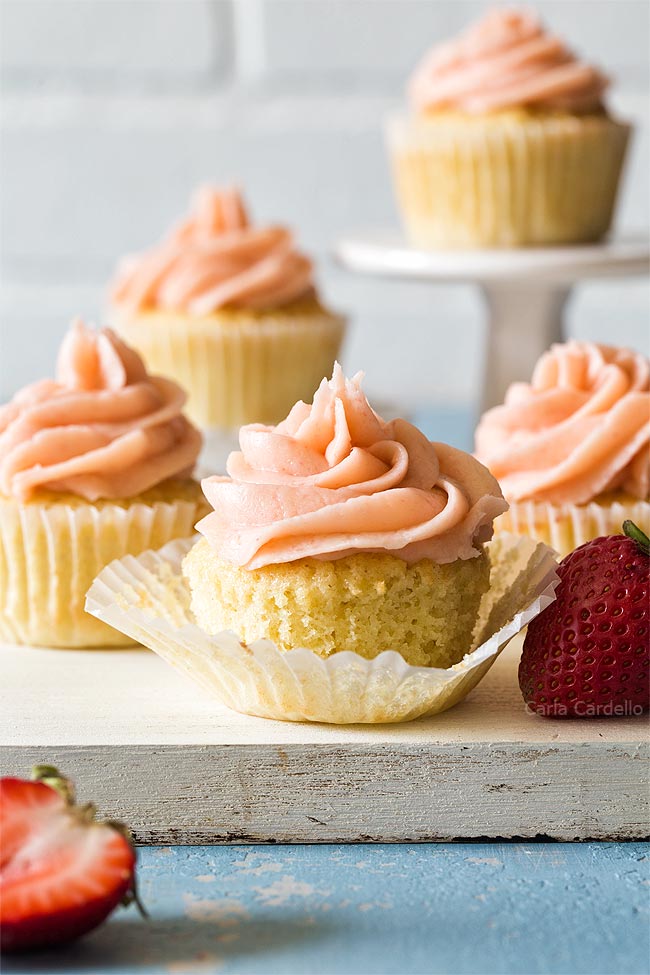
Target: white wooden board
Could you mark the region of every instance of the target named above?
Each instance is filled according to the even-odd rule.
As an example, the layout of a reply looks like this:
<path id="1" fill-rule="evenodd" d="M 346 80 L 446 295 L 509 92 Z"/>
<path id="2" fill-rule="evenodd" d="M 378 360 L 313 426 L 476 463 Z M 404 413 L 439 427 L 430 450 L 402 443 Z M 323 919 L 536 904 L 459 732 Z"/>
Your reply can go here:
<path id="1" fill-rule="evenodd" d="M 80 797 L 96 800 L 103 813 L 129 822 L 140 842 L 270 842 L 421 841 L 456 838 L 549 836 L 558 839 L 632 839 L 650 833 L 648 794 L 649 726 L 644 718 L 550 721 L 526 713 L 515 679 L 519 645 L 511 645 L 469 699 L 443 715 L 398 726 L 343 727 L 275 722 L 236 714 L 219 705 L 147 651 L 61 651 L 0 647 L 0 770 L 24 775 L 37 761 L 56 764 L 77 781 Z"/>

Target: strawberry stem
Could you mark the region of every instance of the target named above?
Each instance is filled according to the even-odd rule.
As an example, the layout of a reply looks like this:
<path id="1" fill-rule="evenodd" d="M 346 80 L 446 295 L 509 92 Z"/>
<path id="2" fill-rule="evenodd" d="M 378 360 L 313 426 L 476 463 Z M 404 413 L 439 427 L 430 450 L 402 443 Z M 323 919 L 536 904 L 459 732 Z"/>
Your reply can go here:
<path id="1" fill-rule="evenodd" d="M 635 542 L 640 549 L 645 555 L 650 556 L 650 538 L 636 525 L 630 520 L 623 521 L 623 531 L 626 536 Z"/>
<path id="2" fill-rule="evenodd" d="M 134 876 L 130 890 L 122 901 L 123 906 L 129 906 L 134 903 L 141 917 L 145 920 L 149 920 L 150 916 L 141 899 L 140 898 L 135 878 Z"/>
<path id="3" fill-rule="evenodd" d="M 58 768 L 48 765 L 43 764 L 32 767 L 31 777 L 33 781 L 41 782 L 58 792 L 64 799 L 68 805 L 73 805 L 75 800 L 75 793 L 73 783 L 59 772 Z"/>
<path id="4" fill-rule="evenodd" d="M 123 899 L 122 903 L 125 907 L 135 903 L 137 909 L 143 919 L 148 920 L 150 916 L 141 899 L 140 898 L 134 873 L 131 886 L 129 890 Z M 137 851 L 133 836 L 130 830 L 125 824 L 118 821 L 108 820 L 104 824 L 109 826 L 125 838 L 131 847 L 137 858 Z"/>

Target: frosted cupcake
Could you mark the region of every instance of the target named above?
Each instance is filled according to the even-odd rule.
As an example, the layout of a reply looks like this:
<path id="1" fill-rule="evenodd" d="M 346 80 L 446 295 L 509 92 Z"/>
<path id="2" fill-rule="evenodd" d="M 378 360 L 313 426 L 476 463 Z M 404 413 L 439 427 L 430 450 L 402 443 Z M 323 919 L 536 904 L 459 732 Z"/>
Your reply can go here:
<path id="1" fill-rule="evenodd" d="M 396 191 L 407 234 L 417 246 L 438 248 L 569 244 L 599 240 L 610 228 L 630 127 L 610 117 L 602 100 L 609 79 L 570 50 L 561 39 L 546 30 L 533 12 L 494 8 L 456 39 L 434 47 L 417 67 L 408 87 L 411 115 L 390 120 L 389 139 Z"/>
<path id="2" fill-rule="evenodd" d="M 5 641 L 56 647 L 125 646 L 134 642 L 83 611 L 85 594 L 97 574 L 110 560 L 164 545 L 169 540 L 190 535 L 197 517 L 205 510 L 199 486 L 190 476 L 201 447 L 201 435 L 182 414 L 185 395 L 173 381 L 148 375 L 139 356 L 108 329 L 95 332 L 77 321 L 65 337 L 59 355 L 55 380 L 43 380 L 25 388 L 7 405 L 0 407 L 0 635 Z"/>
<path id="3" fill-rule="evenodd" d="M 204 479 L 203 490 L 214 510 L 196 526 L 203 537 L 184 558 L 183 569 L 191 590 L 191 606 L 198 625 L 209 634 L 231 629 L 247 644 L 266 636 L 283 651 L 302 646 L 324 657 L 349 649 L 368 659 L 397 648 L 408 664 L 445 668 L 459 661 L 470 647 L 481 600 L 490 583 L 490 563 L 483 544 L 491 538 L 493 519 L 508 508 L 494 477 L 470 455 L 443 444 L 430 442 L 414 426 L 400 419 L 387 423 L 373 412 L 361 389 L 359 376 L 347 381 L 337 365 L 331 380 L 322 382 L 310 405 L 300 401 L 279 426 L 247 425 L 240 432 L 241 451 L 230 454 L 227 476 Z"/>
<path id="4" fill-rule="evenodd" d="M 593 538 L 620 532 L 623 520 L 631 519 L 647 533 L 650 529 L 650 361 L 640 353 L 584 342 L 571 342 L 554 346 L 539 360 L 530 383 L 514 383 L 507 392 L 504 405 L 489 410 L 482 418 L 476 432 L 476 454 L 499 481 L 511 508 L 496 523 L 500 529 L 523 533 L 547 543 L 563 555 Z"/>
<path id="5" fill-rule="evenodd" d="M 272 423 L 279 421 L 297 399 L 310 397 L 324 373 L 328 375 L 340 348 L 344 329 L 344 319 L 324 308 L 315 290 L 312 262 L 295 248 L 290 230 L 281 226 L 251 227 L 241 196 L 236 190 L 204 187 L 195 195 L 190 216 L 170 232 L 159 245 L 122 263 L 113 286 L 111 320 L 118 332 L 143 355 L 149 368 L 175 379 L 188 391 L 187 411 L 192 419 L 204 429 L 226 430 L 254 420 Z"/>

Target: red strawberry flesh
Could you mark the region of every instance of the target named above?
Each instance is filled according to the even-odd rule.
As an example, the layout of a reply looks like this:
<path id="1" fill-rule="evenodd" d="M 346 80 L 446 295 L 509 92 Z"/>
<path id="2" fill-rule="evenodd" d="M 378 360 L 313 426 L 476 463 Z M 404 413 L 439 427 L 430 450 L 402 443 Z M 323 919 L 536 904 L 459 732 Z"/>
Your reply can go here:
<path id="1" fill-rule="evenodd" d="M 92 808 L 71 806 L 53 788 L 40 782 L 27 782 L 13 778 L 0 779 L 0 821 L 2 828 L 2 854 L 0 872 L 0 943 L 3 950 L 12 951 L 50 946 L 72 940 L 92 929 L 104 919 L 132 888 L 135 855 L 129 841 L 111 825 L 94 822 Z"/>

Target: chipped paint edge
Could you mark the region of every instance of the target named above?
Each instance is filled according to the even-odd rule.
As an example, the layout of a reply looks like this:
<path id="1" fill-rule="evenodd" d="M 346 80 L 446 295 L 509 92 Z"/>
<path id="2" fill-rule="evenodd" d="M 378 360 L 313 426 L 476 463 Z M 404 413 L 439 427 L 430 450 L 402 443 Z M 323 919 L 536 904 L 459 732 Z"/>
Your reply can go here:
<path id="1" fill-rule="evenodd" d="M 36 761 L 57 764 L 77 781 L 79 797 L 96 800 L 102 814 L 129 822 L 139 843 L 200 844 L 386 842 L 428 842 L 467 839 L 639 840 L 647 837 L 650 818 L 649 780 L 650 748 L 638 742 L 588 744 L 479 743 L 467 745 L 311 745 L 61 746 L 0 748 L 2 772 L 22 775 Z"/>

